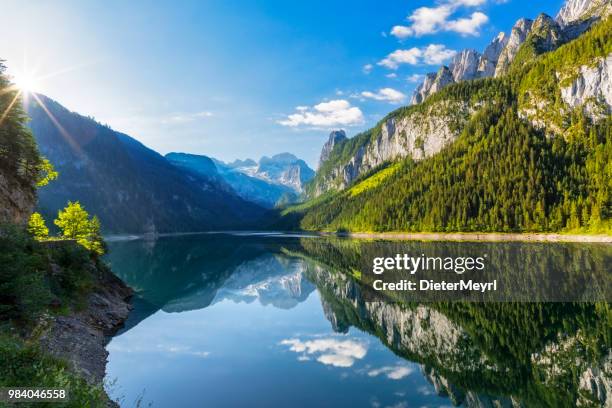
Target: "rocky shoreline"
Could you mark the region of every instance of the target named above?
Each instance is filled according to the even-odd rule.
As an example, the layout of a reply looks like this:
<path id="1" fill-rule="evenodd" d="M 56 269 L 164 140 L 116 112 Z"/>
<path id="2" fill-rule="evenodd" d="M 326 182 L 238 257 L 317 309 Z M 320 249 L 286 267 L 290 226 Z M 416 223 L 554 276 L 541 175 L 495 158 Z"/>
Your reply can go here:
<path id="1" fill-rule="evenodd" d="M 106 267 L 97 267 L 92 263 L 91 267 L 96 269 L 92 272 L 97 279 L 94 290 L 87 297 L 86 305 L 82 310 L 67 316 L 57 316 L 52 320 L 44 334 L 41 335 L 40 342 L 41 347 L 52 355 L 66 360 L 75 372 L 80 375 L 93 385 L 103 385 L 108 354 L 105 347 L 110 339 L 123 325 L 132 307 L 128 302 L 134 292 L 118 278 Z M 109 399 L 107 406 L 119 406 Z"/>

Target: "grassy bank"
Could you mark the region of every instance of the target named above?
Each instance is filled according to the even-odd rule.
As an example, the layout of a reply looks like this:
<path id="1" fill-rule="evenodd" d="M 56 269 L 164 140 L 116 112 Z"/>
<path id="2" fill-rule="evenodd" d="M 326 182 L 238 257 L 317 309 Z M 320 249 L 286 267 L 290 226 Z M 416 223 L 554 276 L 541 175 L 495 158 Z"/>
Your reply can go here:
<path id="1" fill-rule="evenodd" d="M 348 233 L 341 233 L 337 235 L 346 236 L 352 238 L 368 238 L 398 240 L 429 241 L 463 241 L 468 242 L 472 241 L 493 242 L 570 242 L 593 243 L 612 243 L 612 235 L 606 234 L 568 234 L 546 233 L 428 233 L 386 232 L 382 233 L 366 232 L 350 232 Z"/>

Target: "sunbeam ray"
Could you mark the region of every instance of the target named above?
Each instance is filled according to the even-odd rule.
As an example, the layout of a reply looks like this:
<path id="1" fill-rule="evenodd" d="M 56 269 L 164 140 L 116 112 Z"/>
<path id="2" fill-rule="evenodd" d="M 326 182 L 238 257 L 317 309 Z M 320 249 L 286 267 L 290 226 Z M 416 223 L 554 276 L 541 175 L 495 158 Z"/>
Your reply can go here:
<path id="1" fill-rule="evenodd" d="M 60 133 L 73 149 L 74 152 L 79 156 L 83 155 L 82 151 L 79 145 L 69 133 L 59 122 L 55 117 L 49 110 L 44 103 L 38 96 L 36 93 L 32 93 L 33 98 L 36 100 L 39 105 L 45 112 L 49 118 L 59 131 Z"/>
<path id="2" fill-rule="evenodd" d="M 7 117 L 13 106 L 15 104 L 19 97 L 21 93 L 19 90 L 15 93 L 15 95 L 14 97 L 8 106 L 6 110 L 5 110 L 0 118 L 0 125 L 1 125 L 6 117 Z"/>

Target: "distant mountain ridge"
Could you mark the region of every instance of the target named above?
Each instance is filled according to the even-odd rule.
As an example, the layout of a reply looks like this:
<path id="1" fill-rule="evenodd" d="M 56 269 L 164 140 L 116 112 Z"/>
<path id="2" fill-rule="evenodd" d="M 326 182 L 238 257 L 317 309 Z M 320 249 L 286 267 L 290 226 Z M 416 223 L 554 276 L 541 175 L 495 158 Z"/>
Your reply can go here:
<path id="1" fill-rule="evenodd" d="M 175 166 L 163 157 L 134 139 L 88 118 L 68 110 L 48 97 L 37 95 L 44 108 L 32 97 L 26 107 L 27 112 L 31 118 L 30 126 L 41 151 L 54 165 L 59 172 L 59 178 L 39 191 L 39 207 L 48 219 L 53 219 L 69 200 L 80 201 L 89 212 L 98 216 L 106 233 L 147 233 L 197 231 L 251 226 L 266 213 L 264 209 L 241 198 L 219 180 L 189 172 Z"/>
<path id="2" fill-rule="evenodd" d="M 183 168 L 198 172 L 206 176 L 211 177 L 225 184 L 245 200 L 254 202 L 267 208 L 272 208 L 279 205 L 296 202 L 301 194 L 304 185 L 314 177 L 314 171 L 302 160 L 289 153 L 282 153 L 269 157 L 263 156 L 258 163 L 251 159 L 239 160 L 229 163 L 205 156 L 182 153 L 170 153 L 165 156 L 172 163 Z"/>
<path id="3" fill-rule="evenodd" d="M 247 159 L 243 162 L 237 161 L 231 164 L 232 167 L 252 176 L 260 179 L 269 181 L 272 183 L 286 186 L 292 189 L 297 193 L 301 193 L 305 184 L 313 178 L 315 172 L 302 160 L 290 153 L 280 153 L 271 157 L 263 156 L 256 164 L 252 159 Z"/>

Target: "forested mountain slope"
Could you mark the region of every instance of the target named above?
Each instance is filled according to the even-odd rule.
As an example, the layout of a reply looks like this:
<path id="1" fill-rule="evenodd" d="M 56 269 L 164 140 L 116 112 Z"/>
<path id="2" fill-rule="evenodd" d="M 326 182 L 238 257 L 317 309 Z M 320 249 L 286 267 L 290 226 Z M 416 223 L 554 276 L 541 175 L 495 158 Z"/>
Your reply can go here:
<path id="1" fill-rule="evenodd" d="M 336 144 L 327 161 L 323 163 L 311 187 L 310 194 L 320 196 L 308 203 L 285 210 L 281 225 L 309 229 L 369 231 L 552 231 L 569 230 L 609 231 L 612 200 L 612 130 L 610 90 L 610 57 L 612 53 L 612 18 L 608 17 L 574 40 L 548 53 L 533 47 L 535 40 L 525 42 L 504 76 L 456 83 L 429 97 L 424 103 L 399 109 L 389 115 L 371 130 Z M 351 173 L 357 165 L 362 166 L 359 172 Z M 519 58 L 522 53 L 529 54 L 531 58 Z"/>

